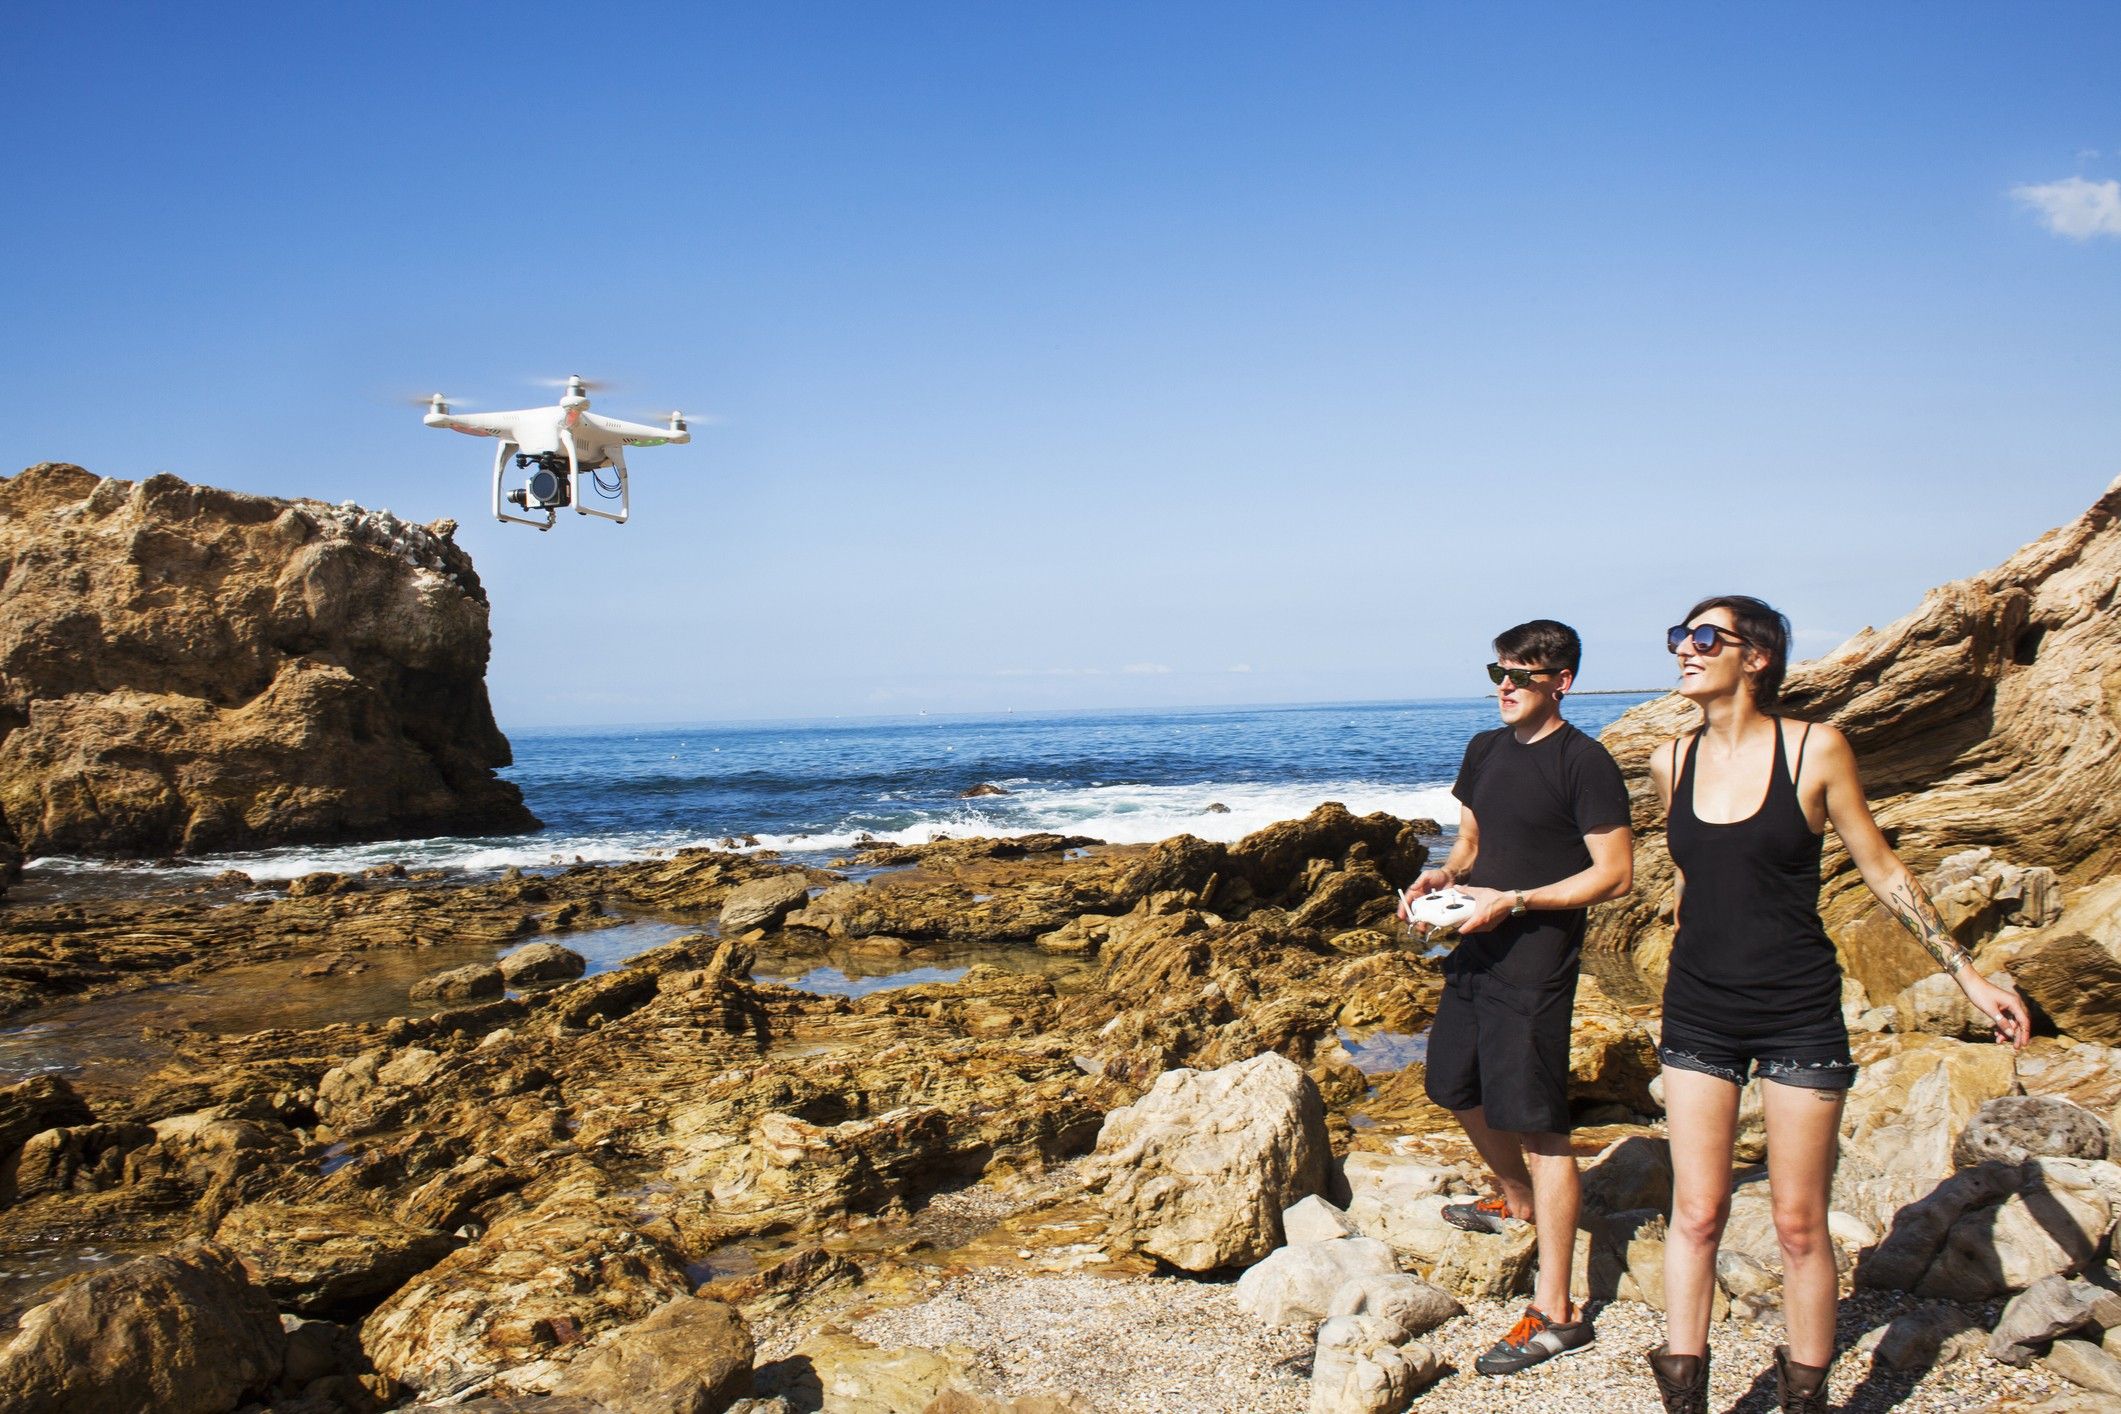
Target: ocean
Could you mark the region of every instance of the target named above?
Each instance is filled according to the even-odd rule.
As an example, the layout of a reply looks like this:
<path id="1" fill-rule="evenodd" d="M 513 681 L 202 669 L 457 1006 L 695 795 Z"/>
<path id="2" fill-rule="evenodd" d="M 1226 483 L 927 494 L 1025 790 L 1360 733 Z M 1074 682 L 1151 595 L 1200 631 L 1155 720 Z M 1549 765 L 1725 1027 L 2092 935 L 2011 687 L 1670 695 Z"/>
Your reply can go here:
<path id="1" fill-rule="evenodd" d="M 390 862 L 481 875 L 516 866 L 632 860 L 727 840 L 821 862 L 867 837 L 897 843 L 1055 831 L 1117 843 L 1146 842 L 1184 833 L 1227 842 L 1332 799 L 1353 810 L 1454 823 L 1457 811 L 1448 791 L 1467 737 L 1498 722 L 1492 698 L 1131 712 L 1050 712 L 511 732 L 516 763 L 505 771 L 545 826 L 529 834 L 290 847 L 145 865 L 47 857 L 30 865 L 23 897 L 180 882 L 234 867 L 262 880 Z M 1576 697 L 1569 704 L 1570 720 L 1593 735 L 1646 694 Z M 984 783 L 1008 793 L 967 799 L 961 793 Z"/>

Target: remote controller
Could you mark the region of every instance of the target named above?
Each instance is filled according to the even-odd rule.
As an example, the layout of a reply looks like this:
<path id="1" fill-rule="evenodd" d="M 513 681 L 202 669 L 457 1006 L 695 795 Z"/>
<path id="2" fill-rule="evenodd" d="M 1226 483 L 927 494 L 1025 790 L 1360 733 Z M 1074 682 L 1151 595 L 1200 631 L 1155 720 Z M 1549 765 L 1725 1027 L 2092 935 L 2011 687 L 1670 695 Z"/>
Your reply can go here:
<path id="1" fill-rule="evenodd" d="M 1408 907 L 1409 918 L 1414 923 L 1432 928 L 1443 927 L 1454 927 L 1471 917 L 1476 907 L 1475 900 L 1454 888 L 1447 888 L 1416 899 Z"/>

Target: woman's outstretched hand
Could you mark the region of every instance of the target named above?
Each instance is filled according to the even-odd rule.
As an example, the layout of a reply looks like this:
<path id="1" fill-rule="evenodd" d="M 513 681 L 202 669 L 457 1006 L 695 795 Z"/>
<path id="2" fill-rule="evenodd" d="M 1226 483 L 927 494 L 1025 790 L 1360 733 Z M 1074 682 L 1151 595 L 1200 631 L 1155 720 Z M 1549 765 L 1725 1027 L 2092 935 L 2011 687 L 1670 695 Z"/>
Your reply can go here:
<path id="1" fill-rule="evenodd" d="M 1996 984 L 1967 967 L 1968 976 L 1960 984 L 1967 998 L 1995 1027 L 1995 1041 L 2021 1051 L 2030 1039 L 2030 1020 L 2024 1001 L 2013 989 Z"/>

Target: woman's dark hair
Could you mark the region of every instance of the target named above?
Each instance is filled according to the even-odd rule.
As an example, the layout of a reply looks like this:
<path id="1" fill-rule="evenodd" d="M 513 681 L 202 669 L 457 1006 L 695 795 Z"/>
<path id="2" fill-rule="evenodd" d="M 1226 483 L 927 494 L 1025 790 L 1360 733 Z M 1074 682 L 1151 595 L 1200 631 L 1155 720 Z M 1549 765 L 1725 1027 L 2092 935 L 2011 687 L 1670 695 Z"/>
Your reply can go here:
<path id="1" fill-rule="evenodd" d="M 1788 666 L 1791 631 L 1787 617 L 1757 597 L 1727 594 L 1704 599 L 1687 612 L 1681 623 L 1692 623 L 1706 612 L 1719 608 L 1728 610 L 1733 620 L 1732 630 L 1769 657 L 1768 664 L 1752 679 L 1757 703 L 1763 709 L 1777 704 Z"/>

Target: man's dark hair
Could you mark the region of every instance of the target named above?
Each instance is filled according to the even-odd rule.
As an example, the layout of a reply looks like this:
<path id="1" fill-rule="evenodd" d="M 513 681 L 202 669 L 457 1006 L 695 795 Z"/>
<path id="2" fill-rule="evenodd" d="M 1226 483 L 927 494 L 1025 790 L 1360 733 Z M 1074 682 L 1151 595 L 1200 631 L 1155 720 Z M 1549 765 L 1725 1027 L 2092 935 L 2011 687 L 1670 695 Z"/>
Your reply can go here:
<path id="1" fill-rule="evenodd" d="M 1499 659 L 1513 659 L 1527 666 L 1541 668 L 1577 670 L 1580 664 L 1581 641 L 1577 633 L 1567 625 L 1550 619 L 1537 619 L 1509 628 L 1494 639 L 1493 648 Z"/>
<path id="2" fill-rule="evenodd" d="M 1768 656 L 1768 665 L 1752 678 L 1757 706 L 1768 708 L 1777 704 L 1788 665 L 1791 630 L 1787 617 L 1757 597 L 1727 594 L 1704 599 L 1689 610 L 1682 623 L 1690 623 L 1711 609 L 1724 608 L 1731 614 L 1735 632 Z"/>

